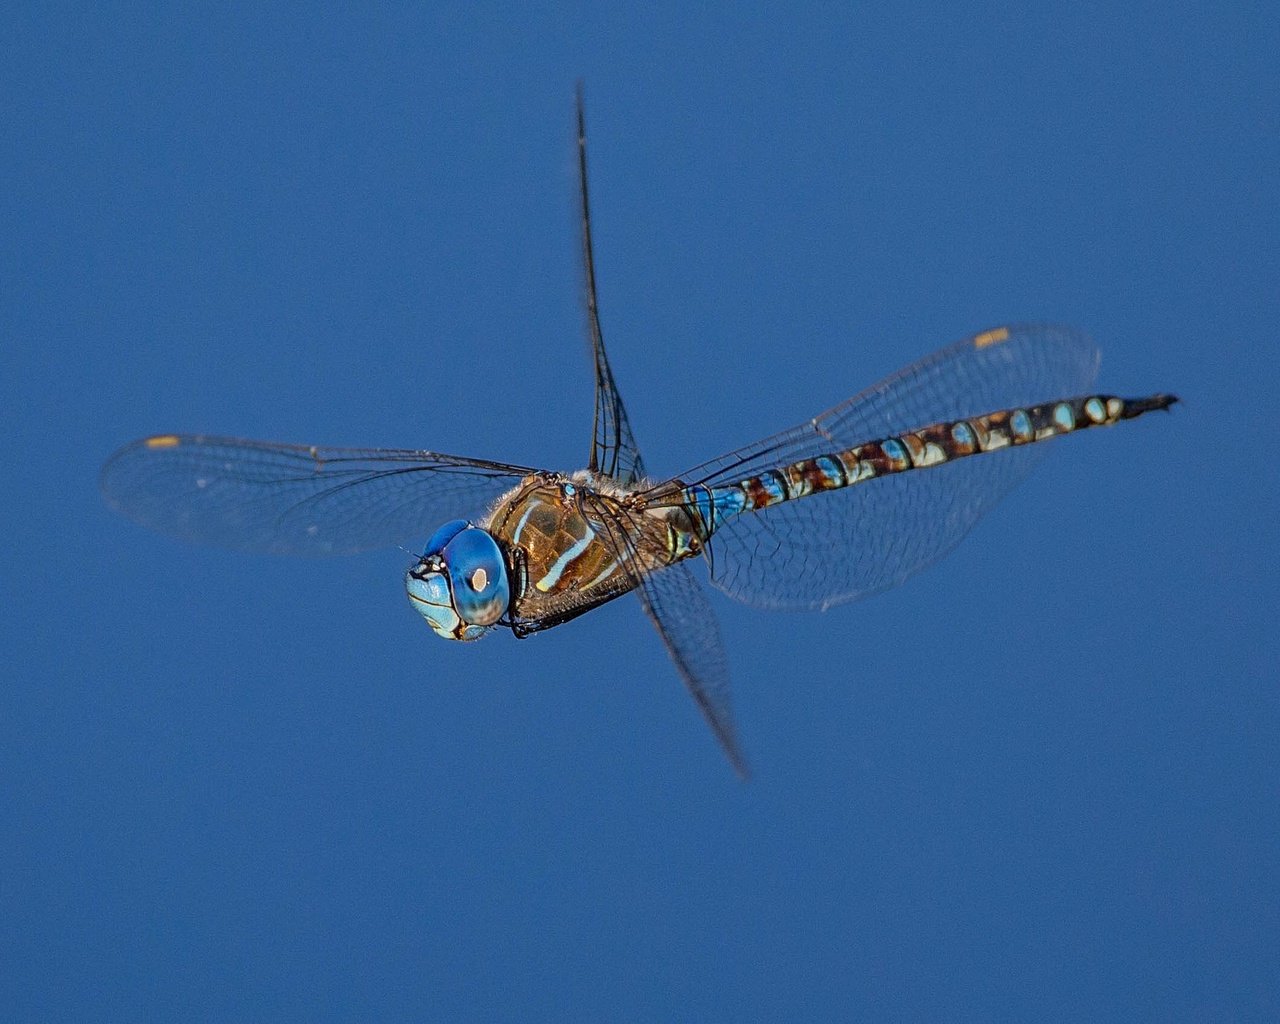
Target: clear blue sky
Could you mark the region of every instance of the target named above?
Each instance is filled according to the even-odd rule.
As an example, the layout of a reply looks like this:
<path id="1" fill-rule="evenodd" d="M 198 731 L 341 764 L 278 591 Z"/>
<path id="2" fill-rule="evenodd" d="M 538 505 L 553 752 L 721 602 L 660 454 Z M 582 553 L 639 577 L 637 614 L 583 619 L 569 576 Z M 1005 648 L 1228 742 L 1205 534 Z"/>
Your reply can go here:
<path id="1" fill-rule="evenodd" d="M 1275 468 L 1280 37 L 1272 5 L 984 6 L 697 15 L 674 3 L 627 15 L 568 6 L 511 14 L 507 5 L 351 14 L 163 14 L 75 5 L 4 16 L 0 292 L 5 612 L 0 627 L 0 1005 L 12 1020 L 569 1020 L 1274 1019 L 1280 1015 L 1278 588 L 1280 477 Z M 740 730 L 757 778 L 736 782 L 632 598 L 533 640 L 450 645 L 432 635 L 403 597 L 403 553 L 301 563 L 181 546 L 112 515 L 97 495 L 97 467 L 119 443 L 178 429 L 311 442 L 425 447 L 566 469 L 586 459 L 591 401 L 574 240 L 572 92 L 586 81 L 600 297 L 610 352 L 650 468 L 669 473 L 806 417 L 945 342 L 1010 319 L 1053 320 L 1089 329 L 1102 345 L 1105 390 L 1182 394 L 1175 413 L 1069 440 L 944 563 L 896 592 L 821 615 L 771 615 L 712 595 L 731 654 Z"/>

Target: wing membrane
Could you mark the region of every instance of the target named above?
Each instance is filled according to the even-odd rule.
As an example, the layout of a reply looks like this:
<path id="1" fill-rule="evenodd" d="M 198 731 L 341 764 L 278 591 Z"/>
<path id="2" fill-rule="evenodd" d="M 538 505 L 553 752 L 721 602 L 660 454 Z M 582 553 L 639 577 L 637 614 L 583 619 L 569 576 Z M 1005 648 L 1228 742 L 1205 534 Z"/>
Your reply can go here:
<path id="1" fill-rule="evenodd" d="M 595 410 L 592 449 L 589 468 L 625 483 L 632 483 L 645 476 L 643 461 L 634 438 L 627 414 L 608 362 L 599 318 L 594 267 L 588 189 L 584 104 L 581 82 L 577 94 L 578 161 L 581 233 L 588 328 L 592 350 L 595 378 Z"/>
<path id="2" fill-rule="evenodd" d="M 117 451 L 104 466 L 100 483 L 110 505 L 145 526 L 182 539 L 246 551 L 311 556 L 337 555 L 419 541 L 446 519 L 477 514 L 532 469 L 423 451 L 302 446 L 217 437 L 164 435 L 138 441 Z"/>
<path id="3" fill-rule="evenodd" d="M 686 687 L 738 776 L 745 780 L 750 774 L 737 738 L 732 711 L 728 663 L 716 618 L 704 591 L 685 562 L 652 571 L 644 571 L 633 540 L 640 532 L 618 517 L 602 501 L 593 503 L 594 518 L 605 527 L 606 535 L 615 555 L 633 580 L 641 604 L 659 634 Z"/>
<path id="4" fill-rule="evenodd" d="M 717 621 L 706 594 L 687 564 L 683 562 L 643 576 L 637 592 L 646 613 L 657 630 L 685 685 L 739 777 L 745 780 L 749 777 L 749 770 L 737 738 L 732 711 L 728 664 Z"/>
<path id="5" fill-rule="evenodd" d="M 904 473 L 786 503 L 731 520 L 714 535 L 710 547 L 713 584 L 735 598 L 764 607 L 812 609 L 861 598 L 896 585 L 943 557 L 1047 453 L 1049 445 L 1032 445 L 990 453 L 921 472 Z M 932 424 L 1087 393 L 1096 378 L 1099 352 L 1085 335 L 1062 327 L 1013 326 L 966 339 L 923 359 L 804 424 L 700 466 L 679 479 L 714 486 L 736 482 L 817 454 L 830 453 Z"/>

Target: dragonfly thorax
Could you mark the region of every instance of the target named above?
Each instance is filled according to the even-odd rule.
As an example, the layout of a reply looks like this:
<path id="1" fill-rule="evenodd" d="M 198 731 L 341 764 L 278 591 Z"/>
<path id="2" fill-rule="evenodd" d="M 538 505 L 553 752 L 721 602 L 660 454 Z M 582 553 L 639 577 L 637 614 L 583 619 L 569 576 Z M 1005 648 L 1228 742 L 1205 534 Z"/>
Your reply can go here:
<path id="1" fill-rule="evenodd" d="M 422 557 L 406 574 L 406 589 L 411 602 L 437 634 L 448 639 L 475 640 L 492 628 L 507 611 L 510 601 L 510 591 L 503 553 L 491 533 L 461 520 L 454 520 L 439 528 L 428 542 Z"/>

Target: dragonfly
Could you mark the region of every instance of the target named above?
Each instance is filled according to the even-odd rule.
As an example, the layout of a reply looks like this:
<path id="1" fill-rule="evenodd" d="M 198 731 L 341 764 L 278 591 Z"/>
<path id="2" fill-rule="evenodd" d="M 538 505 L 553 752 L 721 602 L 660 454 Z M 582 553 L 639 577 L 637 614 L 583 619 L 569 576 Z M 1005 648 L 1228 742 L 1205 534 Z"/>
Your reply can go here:
<path id="1" fill-rule="evenodd" d="M 119 449 L 102 468 L 101 485 L 108 503 L 138 523 L 178 538 L 248 551 L 305 556 L 349 554 L 413 542 L 439 523 L 403 577 L 409 601 L 436 634 L 471 642 L 502 626 L 519 639 L 558 626 L 630 592 L 636 594 L 693 699 L 738 775 L 749 774 L 733 718 L 727 655 L 710 601 L 690 566 L 701 559 L 712 585 L 736 600 L 767 608 L 821 610 L 892 588 L 945 556 L 986 512 L 1030 472 L 1053 439 L 1167 409 L 1178 399 L 1169 393 L 1128 399 L 1095 391 L 1100 353 L 1084 333 L 1058 325 L 1008 325 L 976 333 L 924 358 L 809 420 L 667 478 L 650 478 L 607 357 L 597 301 L 588 187 L 585 119 L 581 87 L 576 102 L 578 197 L 587 328 L 595 382 L 594 424 L 587 468 L 564 472 L 415 449 L 326 447 L 177 433 L 153 435 Z"/>

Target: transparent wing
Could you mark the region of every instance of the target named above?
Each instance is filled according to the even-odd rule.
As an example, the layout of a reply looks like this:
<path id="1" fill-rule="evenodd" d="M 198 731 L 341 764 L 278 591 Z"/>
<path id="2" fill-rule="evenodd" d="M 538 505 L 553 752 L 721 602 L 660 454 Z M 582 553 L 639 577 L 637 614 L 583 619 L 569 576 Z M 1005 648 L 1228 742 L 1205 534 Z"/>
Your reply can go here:
<path id="1" fill-rule="evenodd" d="M 637 532 L 597 502 L 595 518 L 606 526 L 607 535 L 615 554 L 633 578 L 643 608 L 658 632 L 685 685 L 739 777 L 745 780 L 750 774 L 738 741 L 733 719 L 727 658 L 715 616 L 705 593 L 685 562 L 651 572 L 644 572 L 639 566 L 633 539 Z"/>
<path id="2" fill-rule="evenodd" d="M 745 780 L 750 773 L 737 739 L 732 712 L 727 659 L 716 619 L 705 592 L 685 562 L 643 576 L 637 592 L 645 611 L 661 637 L 686 686 L 738 775 Z"/>
<path id="3" fill-rule="evenodd" d="M 110 505 L 142 525 L 185 540 L 248 551 L 311 556 L 346 554 L 421 540 L 445 520 L 477 514 L 532 469 L 423 451 L 300 446 L 217 437 L 163 435 L 136 442 L 117 451 L 102 468 L 101 487 Z"/>
<path id="4" fill-rule="evenodd" d="M 643 462 L 633 435 L 627 414 L 614 380 L 606 355 L 598 312 L 589 207 L 584 106 L 582 87 L 579 82 L 577 93 L 578 160 L 581 232 L 588 326 L 595 374 L 595 409 L 592 451 L 588 468 L 627 483 L 632 483 L 645 476 Z"/>
<path id="5" fill-rule="evenodd" d="M 895 586 L 946 555 L 990 508 L 1023 479 L 1051 446 L 1033 445 L 989 453 L 920 472 L 897 474 L 838 491 L 822 493 L 731 520 L 715 534 L 710 547 L 713 584 L 735 598 L 764 607 L 811 609 L 857 599 Z M 767 469 L 941 422 L 1088 393 L 1096 377 L 1099 359 L 1096 347 L 1085 335 L 1062 327 L 1012 326 L 969 338 L 933 354 L 806 423 L 681 475 L 683 481 L 713 486 L 739 481 Z"/>

